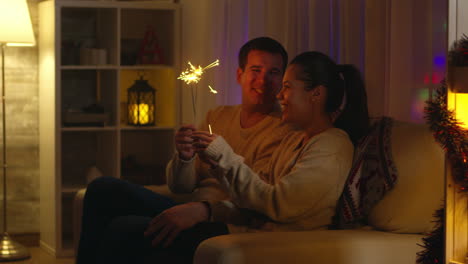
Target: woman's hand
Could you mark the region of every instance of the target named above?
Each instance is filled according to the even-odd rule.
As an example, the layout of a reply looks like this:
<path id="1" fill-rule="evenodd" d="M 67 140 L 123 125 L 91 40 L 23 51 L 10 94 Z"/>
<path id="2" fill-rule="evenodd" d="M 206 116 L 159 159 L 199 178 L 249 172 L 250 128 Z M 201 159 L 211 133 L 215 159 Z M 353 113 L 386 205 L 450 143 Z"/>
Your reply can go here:
<path id="1" fill-rule="evenodd" d="M 192 202 L 175 206 L 164 211 L 152 219 L 147 228 L 144 234 L 146 236 L 150 236 L 156 234 L 152 242 L 152 246 L 156 247 L 157 246 L 164 242 L 163 246 L 166 247 L 170 245 L 178 235 L 182 231 L 190 228 L 201 222 L 209 220 L 209 210 L 205 204 L 201 202 Z"/>
<path id="2" fill-rule="evenodd" d="M 175 137 L 175 146 L 179 154 L 179 158 L 183 159 L 184 160 L 190 160 L 195 154 L 195 150 L 192 144 L 193 142 L 192 136 L 193 132 L 197 129 L 192 125 L 184 125 L 176 132 Z"/>
<path id="3" fill-rule="evenodd" d="M 201 160 L 211 166 L 211 168 L 214 168 L 218 166 L 218 163 L 214 160 L 208 157 L 204 152 L 211 142 L 215 140 L 217 136 L 216 134 L 210 134 L 209 132 L 205 131 L 197 131 L 193 132 L 192 137 L 194 140 L 193 144 L 195 152 L 196 152 Z"/>

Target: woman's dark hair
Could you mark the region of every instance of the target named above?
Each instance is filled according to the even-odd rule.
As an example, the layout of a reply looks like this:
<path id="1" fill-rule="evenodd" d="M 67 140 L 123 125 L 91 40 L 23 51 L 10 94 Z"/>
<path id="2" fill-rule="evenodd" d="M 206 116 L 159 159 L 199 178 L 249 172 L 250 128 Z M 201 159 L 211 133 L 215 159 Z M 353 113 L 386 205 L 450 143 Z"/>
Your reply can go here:
<path id="1" fill-rule="evenodd" d="M 317 52 L 305 52 L 295 57 L 289 64 L 299 65 L 304 73 L 298 77 L 305 82 L 305 90 L 311 90 L 320 85 L 324 86 L 327 90 L 327 95 L 325 107 L 326 112 L 331 113 L 336 112 L 340 107 L 343 101 L 343 97 L 346 93 L 345 104 L 342 112 L 334 122 L 334 126 L 347 132 L 351 140 L 355 144 L 367 133 L 369 126 L 369 117 L 367 105 L 367 97 L 364 82 L 358 69 L 354 66 L 349 64 L 343 65 L 337 65 L 333 60 L 323 53 Z"/>
<path id="2" fill-rule="evenodd" d="M 243 71 L 247 62 L 248 55 L 252 50 L 256 50 L 268 52 L 272 54 L 280 54 L 282 58 L 283 62 L 283 66 L 282 70 L 285 71 L 287 64 L 288 60 L 288 56 L 286 51 L 282 45 L 277 41 L 271 38 L 267 37 L 259 37 L 251 40 L 245 43 L 241 48 L 238 55 L 238 60 L 239 66 Z"/>

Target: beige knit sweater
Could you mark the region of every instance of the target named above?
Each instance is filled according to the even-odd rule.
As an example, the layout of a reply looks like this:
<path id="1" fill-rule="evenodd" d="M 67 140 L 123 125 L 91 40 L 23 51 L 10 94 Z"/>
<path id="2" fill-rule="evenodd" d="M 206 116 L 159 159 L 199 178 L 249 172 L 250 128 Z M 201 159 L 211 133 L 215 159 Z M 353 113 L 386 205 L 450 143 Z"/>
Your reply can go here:
<path id="1" fill-rule="evenodd" d="M 245 164 L 252 168 L 255 172 L 261 172 L 266 170 L 274 150 L 279 144 L 283 138 L 291 129 L 290 125 L 286 125 L 281 122 L 281 114 L 278 110 L 273 112 L 254 126 L 249 128 L 242 128 L 240 124 L 240 118 L 241 106 L 221 106 L 209 111 L 204 122 L 198 128 L 207 131 L 210 123 L 213 133 L 220 135 L 228 142 L 234 152 L 243 157 Z M 175 193 L 188 193 L 196 190 L 196 200 L 211 200 L 228 199 L 229 195 L 224 185 L 220 185 L 214 172 L 205 164 L 199 161 L 196 157 L 190 161 L 183 161 L 178 158 L 177 152 L 166 168 L 167 181 L 170 189 Z M 211 188 L 196 188 L 209 186 Z"/>
<path id="2" fill-rule="evenodd" d="M 246 164 L 241 156 L 236 154 L 222 137 L 217 137 L 206 150 L 206 154 L 220 163 L 217 172 L 219 179 L 229 191 L 231 196 L 231 201 L 211 201 L 213 221 L 221 221 L 235 224 L 228 226 L 231 232 L 263 230 L 305 230 L 325 228 L 331 223 L 331 219 L 335 212 L 335 208 L 351 166 L 353 155 L 353 146 L 347 134 L 342 130 L 335 128 L 331 128 L 311 138 L 307 143 L 303 144 L 303 132 L 292 132 L 286 136 L 274 153 L 269 165 L 267 172 L 257 173 Z M 252 214 L 252 210 L 261 214 Z"/>

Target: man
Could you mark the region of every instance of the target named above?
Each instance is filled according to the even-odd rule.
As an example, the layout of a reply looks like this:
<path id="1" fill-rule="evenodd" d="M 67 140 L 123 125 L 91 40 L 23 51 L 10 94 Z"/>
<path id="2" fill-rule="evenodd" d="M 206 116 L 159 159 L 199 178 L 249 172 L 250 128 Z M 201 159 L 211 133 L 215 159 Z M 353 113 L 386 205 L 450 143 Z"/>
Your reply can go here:
<path id="1" fill-rule="evenodd" d="M 200 130 L 208 130 L 208 123 L 216 134 L 223 136 L 236 153 L 244 157 L 244 162 L 255 171 L 259 173 L 266 169 L 266 165 L 273 151 L 289 128 L 280 122 L 280 113 L 276 99 L 276 94 L 280 91 L 282 84 L 282 77 L 287 64 L 287 54 L 281 44 L 270 38 L 262 37 L 251 40 L 243 45 L 239 53 L 239 66 L 237 70 L 237 81 L 242 89 L 242 104 L 235 106 L 221 106 L 208 112 L 205 122 L 200 126 Z M 191 124 L 180 128 L 175 135 L 175 142 L 177 154 L 169 164 L 167 170 L 167 178 L 169 186 L 173 192 L 178 193 L 192 192 L 196 187 L 205 187 L 209 185 L 220 186 L 212 180 L 216 178 L 215 172 L 205 163 L 195 161 L 195 153 L 192 145 L 193 141 L 191 137 L 192 133 L 195 129 Z M 228 198 L 225 193 L 218 194 L 211 188 L 200 188 L 201 192 L 197 195 L 199 200 L 207 200 Z"/>
<path id="2" fill-rule="evenodd" d="M 281 116 L 276 99 L 277 94 L 282 86 L 282 79 L 287 63 L 287 53 L 279 43 L 271 38 L 263 37 L 249 40 L 241 49 L 239 53 L 239 66 L 237 70 L 237 81 L 242 89 L 242 104 L 235 106 L 221 106 L 208 112 L 205 122 L 200 126 L 200 130 L 208 130 L 208 123 L 216 134 L 222 135 L 236 153 L 244 158 L 244 163 L 260 175 L 268 170 L 267 165 L 275 148 L 281 141 L 283 137 L 291 128 L 281 122 Z M 197 129 L 192 125 L 185 125 L 178 130 L 175 136 L 176 154 L 167 166 L 167 178 L 170 189 L 176 193 L 188 193 L 199 189 L 197 200 L 203 200 L 207 202 L 194 202 L 170 208 L 153 219 L 146 232 L 148 236 L 156 234 L 153 240 L 153 245 L 161 244 L 170 245 L 180 232 L 207 220 L 225 221 L 232 214 L 239 215 L 237 222 L 229 226 L 229 232 L 238 232 L 245 229 L 245 226 L 236 225 L 248 221 L 234 204 L 230 202 L 226 183 L 218 181 L 216 166 L 212 161 L 195 154 L 194 143 L 192 133 Z M 210 215 L 216 212 L 217 215 Z"/>
<path id="3" fill-rule="evenodd" d="M 210 237 L 229 233 L 226 224 L 209 222 L 212 217 L 210 212 L 211 208 L 208 202 L 193 202 L 177 205 L 168 198 L 152 192 L 142 187 L 113 178 L 101 178 L 92 182 L 88 187 L 84 202 L 82 233 L 78 252 L 77 263 L 137 263 L 148 257 L 168 260 L 172 263 L 179 261 L 190 262 L 199 243 Z M 205 121 L 199 128 L 207 131 L 209 123 L 214 133 L 221 135 L 228 141 L 236 152 L 245 158 L 244 162 L 260 174 L 265 168 L 275 148 L 290 128 L 281 123 L 279 109 L 275 98 L 282 85 L 282 77 L 288 61 L 286 51 L 278 42 L 270 38 L 263 37 L 251 40 L 242 47 L 239 53 L 239 67 L 237 71 L 237 80 L 242 88 L 242 104 L 238 106 L 221 106 L 209 112 Z M 197 129 L 192 125 L 181 126 L 174 137 L 177 153 L 169 164 L 167 170 L 169 187 L 175 192 L 191 192 L 201 186 L 205 186 L 214 182 L 222 188 L 223 184 L 216 182 L 216 164 L 201 156 L 196 155 L 191 135 Z M 212 195 L 208 192 L 200 195 L 199 200 L 209 200 L 216 206 L 225 207 L 228 213 L 238 209 L 230 202 L 228 194 Z"/>

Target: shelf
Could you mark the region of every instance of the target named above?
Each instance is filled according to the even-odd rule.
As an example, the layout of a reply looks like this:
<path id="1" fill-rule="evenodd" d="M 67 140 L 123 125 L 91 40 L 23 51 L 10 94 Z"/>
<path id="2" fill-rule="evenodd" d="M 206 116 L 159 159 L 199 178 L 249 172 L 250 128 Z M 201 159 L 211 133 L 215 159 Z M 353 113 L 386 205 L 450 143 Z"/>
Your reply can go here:
<path id="1" fill-rule="evenodd" d="M 149 70 L 166 69 L 173 69 L 173 67 L 169 65 L 159 64 L 155 64 L 153 65 L 123 65 L 119 67 L 120 69 L 125 70 Z"/>
<path id="2" fill-rule="evenodd" d="M 137 184 L 146 185 L 165 184 L 165 167 L 174 153 L 174 148 L 173 144 L 174 134 L 174 130 L 123 130 L 121 134 L 121 178 Z"/>
<path id="3" fill-rule="evenodd" d="M 117 65 L 63 65 L 59 67 L 62 70 L 115 70 L 119 68 Z"/>
<path id="4" fill-rule="evenodd" d="M 117 128 L 113 126 L 106 126 L 102 127 L 63 127 L 60 129 L 64 132 L 85 132 L 90 131 L 88 132 L 97 131 L 112 131 L 117 130 Z"/>
<path id="5" fill-rule="evenodd" d="M 78 191 L 87 187 L 87 185 L 80 185 L 78 186 L 66 186 L 62 188 L 61 192 L 65 195 L 69 194 L 73 195 L 78 192 Z"/>
<path id="6" fill-rule="evenodd" d="M 61 72 L 62 90 L 61 96 L 62 104 L 62 123 L 63 127 L 86 126 L 112 126 L 116 124 L 117 94 L 116 88 L 117 84 L 117 70 L 101 69 L 103 70 L 69 70 Z"/>
<path id="7" fill-rule="evenodd" d="M 136 64 L 160 64 L 172 66 L 176 63 L 173 56 L 174 46 L 174 37 L 175 23 L 174 25 L 175 10 L 148 9 L 134 8 L 132 9 L 121 9 L 120 48 L 120 61 L 121 65 L 128 65 L 132 66 Z"/>
<path id="8" fill-rule="evenodd" d="M 117 69 L 126 70 L 147 70 L 168 69 L 172 69 L 173 67 L 168 65 L 160 64 L 155 64 L 153 65 L 124 65 L 120 66 L 116 65 L 64 65 L 60 66 L 61 71 L 62 70 L 119 70 Z"/>
<path id="9" fill-rule="evenodd" d="M 176 76 L 174 68 L 170 67 L 158 67 L 144 70 L 143 77 L 156 91 L 155 114 L 155 121 L 156 127 L 175 127 L 177 118 L 176 115 L 176 110 L 175 106 L 177 105 L 176 88 Z M 127 69 L 120 71 L 120 100 L 121 104 L 120 119 L 120 124 L 126 127 L 127 121 L 127 103 L 128 88 L 134 84 L 135 80 L 139 79 L 141 73 L 138 68 L 132 66 Z"/>
<path id="10" fill-rule="evenodd" d="M 146 130 L 173 130 L 176 128 L 172 126 L 150 126 L 146 127 L 142 126 L 143 127 L 133 126 L 123 126 L 122 125 L 121 130 L 131 131 Z"/>
<path id="11" fill-rule="evenodd" d="M 144 130 L 172 130 L 177 129 L 173 126 L 146 126 L 148 127 L 142 126 L 123 126 L 119 127 L 111 126 L 107 126 L 103 127 L 63 127 L 60 129 L 64 132 L 89 132 L 110 131 L 115 131 L 119 129 L 122 130 L 128 131 L 135 130 L 133 131 Z"/>
<path id="12" fill-rule="evenodd" d="M 61 141 L 62 152 L 61 159 L 62 189 L 66 189 L 70 187 L 80 187 L 87 184 L 87 176 L 91 167 L 96 167 L 102 175 L 111 176 L 117 176 L 116 160 L 118 160 L 118 137 L 116 133 L 112 131 L 71 131 L 62 134 Z"/>
<path id="13" fill-rule="evenodd" d="M 74 220 L 73 201 L 76 193 L 87 186 L 88 182 L 101 175 L 125 179 L 139 184 L 163 184 L 165 180 L 165 168 L 174 152 L 174 133 L 179 124 L 180 96 L 177 77 L 180 60 L 181 23 L 181 5 L 169 0 L 139 1 L 41 0 L 38 4 L 40 20 L 39 51 L 40 132 L 40 189 L 41 219 L 41 243 L 57 256 L 72 255 L 74 251 L 73 242 L 76 238 L 72 224 Z M 146 127 L 128 126 L 128 91 L 142 76 L 156 91 L 154 105 L 154 125 Z"/>
<path id="14" fill-rule="evenodd" d="M 61 254 L 66 255 L 74 252 L 64 252 L 73 249 L 73 230 L 74 218 L 73 209 L 74 193 L 65 193 L 61 195 L 62 202 L 62 216 L 61 214 L 62 220 L 62 242 L 63 240 L 62 246 L 65 251 Z"/>
<path id="15" fill-rule="evenodd" d="M 118 12 L 117 8 L 86 8 L 64 7 L 61 10 L 61 65 L 82 65 L 86 66 L 103 65 L 113 65 L 117 64 L 117 31 L 115 26 L 117 23 Z"/>

